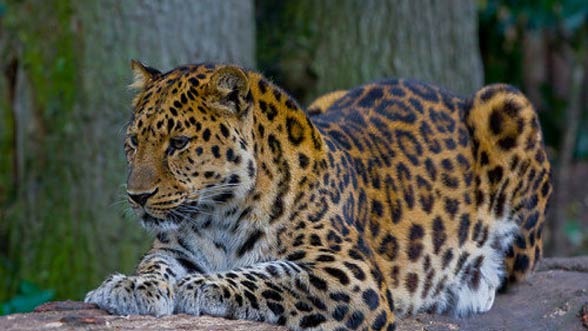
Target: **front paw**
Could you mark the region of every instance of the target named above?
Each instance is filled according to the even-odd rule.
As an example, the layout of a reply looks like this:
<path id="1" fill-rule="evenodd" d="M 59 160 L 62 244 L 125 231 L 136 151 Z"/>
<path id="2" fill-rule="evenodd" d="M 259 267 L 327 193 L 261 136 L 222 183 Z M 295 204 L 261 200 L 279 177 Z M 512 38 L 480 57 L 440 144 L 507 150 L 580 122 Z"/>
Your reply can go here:
<path id="1" fill-rule="evenodd" d="M 205 276 L 187 276 L 180 281 L 176 288 L 176 306 L 175 311 L 178 313 L 184 313 L 194 315 L 206 315 L 222 317 L 232 317 L 231 301 L 229 301 L 230 293 L 229 289 L 224 287 L 224 285 L 206 278 Z"/>
<path id="2" fill-rule="evenodd" d="M 169 283 L 146 276 L 127 276 L 120 274 L 114 274 L 108 278 L 96 289 L 87 294 L 84 301 L 88 303 L 95 303 L 101 308 L 113 314 L 122 315 L 136 314 L 161 316 L 172 314 L 174 307 L 174 294 Z"/>

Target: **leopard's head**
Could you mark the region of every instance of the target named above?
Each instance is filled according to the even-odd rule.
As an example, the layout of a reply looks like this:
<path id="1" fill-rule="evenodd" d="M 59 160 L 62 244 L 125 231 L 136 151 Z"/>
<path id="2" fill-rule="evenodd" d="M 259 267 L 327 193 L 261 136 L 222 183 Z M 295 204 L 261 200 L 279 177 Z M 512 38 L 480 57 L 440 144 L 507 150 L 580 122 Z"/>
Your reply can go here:
<path id="1" fill-rule="evenodd" d="M 158 230 L 176 229 L 180 224 L 193 221 L 198 214 L 205 215 L 221 212 L 236 205 L 253 189 L 256 179 L 256 164 L 254 159 L 251 133 L 252 119 L 251 113 L 252 103 L 248 75 L 237 66 L 194 65 L 178 67 L 166 73 L 162 73 L 133 60 L 132 67 L 135 74 L 135 81 L 131 86 L 139 90 L 133 102 L 133 115 L 128 127 L 124 147 L 128 162 L 128 172 L 127 191 L 130 204 L 141 219 L 144 226 Z"/>

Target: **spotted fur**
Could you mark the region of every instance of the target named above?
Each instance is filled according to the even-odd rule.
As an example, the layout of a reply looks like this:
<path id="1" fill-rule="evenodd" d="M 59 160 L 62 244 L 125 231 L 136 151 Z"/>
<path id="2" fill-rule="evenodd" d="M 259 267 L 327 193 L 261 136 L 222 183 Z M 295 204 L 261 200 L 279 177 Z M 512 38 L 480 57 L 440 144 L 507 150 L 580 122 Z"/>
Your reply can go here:
<path id="1" fill-rule="evenodd" d="M 139 89 L 124 145 L 129 164 L 128 198 L 144 225 L 158 234 L 152 249 L 141 261 L 134 276 L 113 275 L 85 298 L 114 313 L 166 315 L 173 313 L 203 314 L 283 324 L 294 330 L 395 330 L 395 316 L 425 311 L 450 312 L 460 315 L 489 311 L 502 281 L 521 279 L 541 257 L 541 238 L 546 204 L 551 193 L 549 163 L 544 150 L 537 116 L 526 97 L 508 85 L 490 85 L 466 100 L 430 85 L 408 80 L 388 80 L 334 93 L 317 101 L 310 117 L 289 95 L 257 73 L 234 66 L 205 64 L 179 67 L 165 74 L 133 61 Z"/>

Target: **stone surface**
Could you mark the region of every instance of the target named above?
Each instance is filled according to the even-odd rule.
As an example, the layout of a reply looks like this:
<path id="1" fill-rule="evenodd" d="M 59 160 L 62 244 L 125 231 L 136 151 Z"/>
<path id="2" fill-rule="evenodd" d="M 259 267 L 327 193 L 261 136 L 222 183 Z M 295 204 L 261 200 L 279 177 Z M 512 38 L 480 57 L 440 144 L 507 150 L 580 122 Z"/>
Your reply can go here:
<path id="1" fill-rule="evenodd" d="M 579 258 L 567 258 L 546 259 L 532 275 L 526 281 L 508 288 L 506 292 L 497 296 L 492 310 L 488 313 L 460 319 L 443 316 L 421 314 L 412 319 L 406 319 L 400 323 L 399 330 L 404 331 L 414 330 L 439 331 L 453 330 L 474 331 L 482 330 L 489 331 L 525 330 L 542 331 L 560 330 L 573 331 L 588 331 L 588 256 Z M 582 318 L 584 313 L 586 321 L 583 326 Z"/>
<path id="2" fill-rule="evenodd" d="M 411 318 L 406 318 L 399 322 L 398 331 L 446 331 L 450 330 L 481 331 L 522 330 L 549 331 L 553 330 L 580 331 L 588 331 L 588 256 L 573 258 L 556 258 L 546 259 L 526 281 L 511 287 L 504 293 L 498 295 L 491 311 L 485 314 L 460 319 L 447 316 L 420 314 Z M 197 330 L 214 331 L 233 330 L 286 331 L 286 328 L 275 326 L 269 324 L 209 317 L 195 317 L 187 315 L 176 315 L 159 318 L 148 316 L 112 316 L 92 305 L 70 301 L 49 303 L 38 307 L 34 313 L 8 315 L 0 317 L 0 330 L 12 331 L 35 330 L 146 330 Z"/>

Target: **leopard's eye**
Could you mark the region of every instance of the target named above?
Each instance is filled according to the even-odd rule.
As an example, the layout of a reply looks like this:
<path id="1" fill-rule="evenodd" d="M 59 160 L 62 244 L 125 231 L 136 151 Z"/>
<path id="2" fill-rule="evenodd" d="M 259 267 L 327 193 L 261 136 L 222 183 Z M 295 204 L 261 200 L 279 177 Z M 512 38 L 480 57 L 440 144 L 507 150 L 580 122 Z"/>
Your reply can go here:
<path id="1" fill-rule="evenodd" d="M 138 145 L 138 139 L 136 135 L 131 135 L 129 139 L 129 144 L 131 148 L 136 149 Z"/>
<path id="2" fill-rule="evenodd" d="M 170 139 L 170 147 L 176 150 L 180 150 L 186 147 L 190 139 L 188 137 L 182 136 L 177 136 L 179 137 L 174 137 Z"/>

